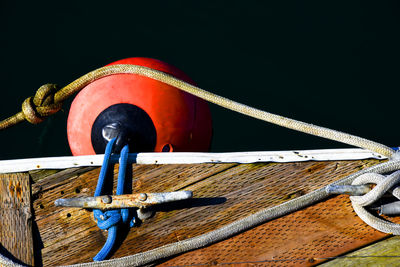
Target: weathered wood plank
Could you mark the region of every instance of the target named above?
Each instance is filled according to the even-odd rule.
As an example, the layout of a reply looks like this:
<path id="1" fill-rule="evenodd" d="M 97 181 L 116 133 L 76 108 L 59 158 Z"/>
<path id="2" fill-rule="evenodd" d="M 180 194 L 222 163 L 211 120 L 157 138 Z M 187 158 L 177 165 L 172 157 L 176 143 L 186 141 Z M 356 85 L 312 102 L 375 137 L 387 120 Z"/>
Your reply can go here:
<path id="1" fill-rule="evenodd" d="M 264 208 L 273 206 L 309 192 L 341 178 L 362 168 L 378 163 L 377 159 L 364 161 L 316 162 L 288 163 L 283 164 L 273 163 L 245 164 L 237 165 L 233 164 L 169 165 L 133 165 L 133 192 L 144 192 L 170 191 L 184 189 L 193 190 L 196 199 L 173 206 L 169 205 L 159 207 L 156 216 L 143 222 L 141 226 L 131 229 L 129 234 L 113 257 L 125 256 L 205 233 Z M 92 195 L 96 183 L 99 170 L 97 169 L 81 175 L 57 179 L 54 185 L 50 181 L 42 181 L 42 186 L 36 191 L 34 204 L 38 226 L 44 245 L 43 251 L 43 265 L 79 263 L 90 261 L 104 244 L 107 233 L 96 228 L 91 212 L 84 210 L 55 208 L 53 204 L 54 200 L 61 197 L 74 197 L 80 195 Z"/>
<path id="2" fill-rule="evenodd" d="M 310 266 L 315 265 L 346 252 L 383 238 L 388 235 L 368 227 L 353 211 L 348 196 L 337 196 L 307 208 L 263 224 L 228 239 L 206 247 L 180 255 L 164 262 L 159 266 L 208 265 L 219 265 L 250 266 L 254 264 L 260 266 Z M 350 266 L 366 266 L 355 262 Z M 340 262 L 331 266 L 343 266 Z M 400 217 L 393 221 L 400 222 Z M 352 263 L 350 258 L 347 263 Z"/>
<path id="3" fill-rule="evenodd" d="M 33 186 L 35 189 L 35 198 L 34 205 L 36 220 L 44 246 L 43 251 L 43 264 L 47 266 L 52 264 L 55 260 L 59 263 L 67 264 L 66 263 L 90 261 L 93 256 L 95 256 L 106 240 L 107 233 L 98 229 L 92 217 L 92 213 L 86 210 L 80 209 L 66 209 L 55 207 L 53 203 L 55 199 L 73 197 L 87 195 L 92 195 L 96 186 L 99 173 L 99 169 L 96 169 L 77 176 L 73 174 L 65 175 L 62 179 L 57 175 L 55 180 L 49 176 Z M 217 173 L 237 165 L 235 164 L 205 164 L 203 165 L 168 165 L 164 166 L 154 165 L 133 165 L 133 191 L 156 192 L 178 190 L 181 186 L 189 185 Z M 84 240 L 79 240 L 80 233 L 87 231 L 96 233 L 85 237 Z M 118 170 L 116 165 L 114 177 L 114 188 L 115 190 L 118 174 Z M 78 252 L 89 250 L 88 254 Z M 58 253 L 60 249 L 64 251 L 62 254 Z"/>
<path id="4" fill-rule="evenodd" d="M 33 182 L 34 183 L 41 179 L 42 179 L 50 175 L 52 175 L 58 172 L 62 171 L 63 170 L 53 169 L 41 169 L 39 170 L 33 170 L 28 172 Z"/>
<path id="5" fill-rule="evenodd" d="M 336 266 L 344 266 L 342 267 L 351 266 L 399 266 L 400 260 L 400 236 L 395 236 L 371 245 L 348 254 L 346 254 L 328 262 L 321 265 L 325 267 Z"/>
<path id="6" fill-rule="evenodd" d="M 34 265 L 34 252 L 32 232 L 31 194 L 30 179 L 28 173 L 16 173 L 14 174 L 0 174 L 0 244 L 1 242 L 0 252 L 15 261 L 29 265 Z"/>
<path id="7" fill-rule="evenodd" d="M 195 197 L 210 199 L 214 199 L 217 204 L 192 206 L 179 210 L 158 213 L 155 217 L 146 222 L 147 225 L 135 233 L 131 234 L 117 252 L 116 257 L 124 253 L 145 251 L 151 248 L 202 234 L 213 230 L 265 208 L 273 206 L 312 191 L 344 176 L 363 166 L 362 162 L 340 162 L 332 163 L 324 162 L 318 163 L 311 162 L 307 163 L 273 164 L 257 164 L 241 165 L 201 181 L 186 188 L 195 192 Z M 220 198 L 226 198 L 225 202 L 217 203 Z M 138 241 L 141 245 L 134 245 Z"/>

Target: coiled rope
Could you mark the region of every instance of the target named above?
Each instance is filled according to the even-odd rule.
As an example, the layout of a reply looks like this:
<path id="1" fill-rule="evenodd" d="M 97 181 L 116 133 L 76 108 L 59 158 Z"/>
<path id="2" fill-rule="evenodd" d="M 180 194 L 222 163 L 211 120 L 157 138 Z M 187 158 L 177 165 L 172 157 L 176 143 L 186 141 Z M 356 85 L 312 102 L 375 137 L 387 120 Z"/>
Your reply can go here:
<path id="1" fill-rule="evenodd" d="M 237 112 L 291 129 L 370 150 L 390 158 L 396 154 L 394 150 L 384 145 L 363 138 L 337 131 L 284 117 L 257 109 L 248 106 L 214 94 L 182 81 L 168 74 L 141 66 L 131 65 L 113 65 L 97 69 L 79 78 L 55 93 L 54 97 L 49 96 L 41 103 L 35 100 L 36 94 L 32 101 L 30 97 L 24 102 L 22 111 L 0 123 L 0 130 L 25 120 L 36 123 L 48 115 L 53 113 L 64 100 L 93 81 L 109 75 L 122 73 L 135 74 L 151 78 L 170 85 L 210 102 Z M 263 210 L 218 229 L 202 235 L 182 241 L 170 244 L 145 252 L 117 259 L 73 265 L 71 266 L 138 266 L 150 263 L 160 259 L 212 244 L 255 226 L 313 204 L 329 196 L 324 187 L 308 194 L 286 202 L 277 206 Z M 332 184 L 350 184 L 356 177 L 369 172 L 382 174 L 400 169 L 400 161 L 394 157 L 391 161 L 379 164 L 351 175 Z M 0 263 L 6 266 L 22 266 L 11 261 L 0 254 Z"/>
<path id="2" fill-rule="evenodd" d="M 72 267 L 90 267 L 135 266 L 140 266 L 151 263 L 158 260 L 212 244 L 230 237 L 241 232 L 266 222 L 306 207 L 324 199 L 331 195 L 325 191 L 324 187 L 297 198 L 276 206 L 262 210 L 218 229 L 196 237 L 173 243 L 151 250 L 133 255 L 99 262 L 94 262 L 70 265 Z M 400 160 L 394 160 L 376 165 L 353 174 L 331 184 L 332 185 L 339 185 L 350 184 L 358 177 L 364 174 L 371 173 L 381 174 L 394 171 L 400 169 Z M 18 267 L 24 266 L 13 262 L 0 254 L 0 262 L 3 266 Z"/>
<path id="3" fill-rule="evenodd" d="M 400 171 L 397 171 L 387 176 L 376 173 L 370 173 L 364 174 L 356 178 L 352 183 L 353 185 L 368 184 L 377 184 L 371 191 L 366 194 L 362 196 L 351 196 L 350 198 L 354 210 L 361 219 L 366 223 L 372 227 L 382 232 L 396 235 L 400 235 L 400 224 L 393 223 L 389 221 L 384 220 L 374 216 L 367 210 L 364 207 L 369 205 L 375 202 L 383 196 L 387 192 L 391 189 L 393 189 L 391 193 L 395 197 L 400 201 L 400 186 L 397 185 L 400 183 Z"/>
<path id="4" fill-rule="evenodd" d="M 227 225 L 218 229 L 196 237 L 170 244 L 151 250 L 133 255 L 101 262 L 85 263 L 82 264 L 70 265 L 76 267 L 85 267 L 124 266 L 140 266 L 154 262 L 154 261 L 206 246 L 230 237 L 236 234 L 266 222 L 285 215 L 311 205 L 328 197 L 329 195 L 323 187 L 310 193 L 276 206 L 262 210 L 256 213 Z M 368 173 L 376 173 L 381 174 L 394 171 L 400 169 L 400 160 L 382 163 L 360 171 L 336 182 L 331 184 L 349 184 L 360 175 Z"/>

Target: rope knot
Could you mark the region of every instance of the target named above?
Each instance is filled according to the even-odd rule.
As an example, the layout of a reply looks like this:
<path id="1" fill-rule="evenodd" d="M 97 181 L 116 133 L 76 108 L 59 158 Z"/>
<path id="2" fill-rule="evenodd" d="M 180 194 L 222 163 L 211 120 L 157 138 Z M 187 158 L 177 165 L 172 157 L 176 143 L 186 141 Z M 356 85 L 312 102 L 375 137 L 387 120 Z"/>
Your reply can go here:
<path id="1" fill-rule="evenodd" d="M 94 210 L 94 216 L 97 221 L 97 224 L 100 229 L 104 230 L 108 230 L 110 227 L 115 226 L 120 223 L 122 219 L 121 212 L 118 210 L 111 210 L 104 212 L 103 212 L 99 210 Z"/>
<path id="2" fill-rule="evenodd" d="M 36 92 L 34 97 L 30 97 L 25 100 L 22 105 L 22 112 L 26 120 L 33 124 L 37 124 L 44 121 L 45 117 L 49 116 L 59 111 L 62 107 L 62 103 L 54 103 L 54 96 L 58 89 L 57 85 L 53 84 L 45 84 L 40 87 Z"/>
<path id="3" fill-rule="evenodd" d="M 361 175 L 355 179 L 352 183 L 352 185 L 371 184 L 377 184 L 371 191 L 366 194 L 362 196 L 351 196 L 350 198 L 352 202 L 358 205 L 362 206 L 366 206 L 370 205 L 375 202 L 379 199 L 387 192 L 392 188 L 391 193 L 400 200 L 400 187 L 396 186 L 400 181 L 400 171 L 397 171 L 387 176 L 381 174 L 375 173 L 368 173 Z"/>
<path id="4" fill-rule="evenodd" d="M 391 174 L 386 176 L 376 173 L 368 173 L 361 175 L 354 180 L 352 184 L 354 185 L 369 184 L 377 184 L 371 191 L 364 195 L 360 196 L 352 196 L 350 197 L 352 204 L 354 210 L 361 219 L 366 223 L 372 227 L 382 232 L 396 235 L 400 235 L 400 225 L 382 219 L 373 215 L 364 207 L 372 204 L 381 198 L 386 192 L 390 192 L 394 197 L 400 200 L 400 186 L 398 185 L 400 182 L 400 171 L 396 171 Z"/>

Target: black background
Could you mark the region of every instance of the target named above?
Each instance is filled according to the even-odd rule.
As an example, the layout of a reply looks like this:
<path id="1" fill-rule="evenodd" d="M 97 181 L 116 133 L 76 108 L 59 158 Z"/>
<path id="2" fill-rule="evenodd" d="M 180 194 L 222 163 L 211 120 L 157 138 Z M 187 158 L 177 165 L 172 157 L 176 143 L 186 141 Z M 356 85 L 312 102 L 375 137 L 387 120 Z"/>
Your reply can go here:
<path id="1" fill-rule="evenodd" d="M 34 94 L 39 85 L 50 82 L 64 85 L 92 70 L 119 59 L 138 56 L 157 58 L 179 67 L 195 80 L 200 87 L 243 103 L 278 114 L 362 136 L 392 146 L 400 145 L 398 130 L 399 116 L 399 28 L 400 24 L 399 3 L 395 1 L 108 1 L 20 1 L 0 0 L 1 101 L 0 114 L 3 119 L 18 111 L 24 99 Z M 212 105 L 214 135 L 212 147 L 213 152 L 330 148 L 347 146 L 274 126 Z M 0 159 L 33 157 L 70 155 L 66 134 L 66 122 L 70 101 L 61 112 L 39 125 L 31 125 L 26 122 L 0 133 Z"/>

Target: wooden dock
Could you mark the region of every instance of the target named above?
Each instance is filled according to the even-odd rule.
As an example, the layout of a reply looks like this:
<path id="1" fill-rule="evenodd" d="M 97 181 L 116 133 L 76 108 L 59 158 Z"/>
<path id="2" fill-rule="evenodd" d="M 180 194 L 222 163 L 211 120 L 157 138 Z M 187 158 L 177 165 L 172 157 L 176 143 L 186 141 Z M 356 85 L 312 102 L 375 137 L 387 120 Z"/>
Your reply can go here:
<path id="1" fill-rule="evenodd" d="M 313 191 L 359 170 L 377 164 L 383 160 L 370 159 L 342 161 L 311 161 L 284 163 L 262 163 L 240 164 L 235 163 L 205 164 L 132 165 L 132 192 L 164 192 L 190 189 L 194 194 L 194 199 L 154 207 L 155 215 L 145 220 L 137 227 L 131 228 L 112 258 L 117 258 L 149 250 L 160 246 L 206 233 L 265 208 L 274 206 Z M 2 175 L 0 181 L 1 196 L 0 200 L 1 252 L 28 265 L 51 266 L 90 262 L 102 247 L 107 237 L 107 232 L 98 228 L 90 210 L 54 207 L 54 201 L 59 198 L 68 198 L 93 195 L 99 173 L 99 167 L 80 167 L 61 170 L 37 170 L 23 173 Z M 296 212 L 265 223 L 221 242 L 158 262 L 160 266 L 212 265 L 221 264 L 272 266 L 306 266 L 319 264 L 389 237 L 363 223 L 353 211 L 348 196 L 336 196 Z M 118 169 L 115 165 L 114 172 L 114 189 L 116 185 Z"/>

